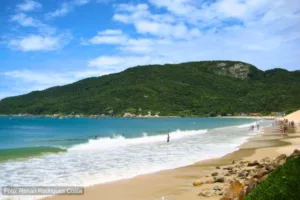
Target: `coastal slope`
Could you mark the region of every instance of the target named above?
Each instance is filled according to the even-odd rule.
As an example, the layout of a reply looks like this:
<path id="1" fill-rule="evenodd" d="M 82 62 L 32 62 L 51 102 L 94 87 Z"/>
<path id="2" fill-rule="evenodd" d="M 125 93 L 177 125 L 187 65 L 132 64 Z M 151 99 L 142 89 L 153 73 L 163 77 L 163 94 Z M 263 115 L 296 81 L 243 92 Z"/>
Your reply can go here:
<path id="1" fill-rule="evenodd" d="M 139 66 L 131 68 L 119 73 L 85 79 L 68 85 L 54 87 L 41 91 L 35 91 L 24 95 L 2 99 L 0 103 L 0 114 L 33 114 L 37 115 L 54 114 L 68 115 L 73 114 L 122 116 L 126 113 L 131 113 L 137 115 L 157 114 L 161 116 L 208 116 L 225 115 L 237 113 L 247 113 L 279 111 L 289 112 L 300 108 L 300 71 L 289 71 L 282 69 L 275 69 L 262 71 L 250 64 L 236 61 L 204 61 L 178 64 Z"/>

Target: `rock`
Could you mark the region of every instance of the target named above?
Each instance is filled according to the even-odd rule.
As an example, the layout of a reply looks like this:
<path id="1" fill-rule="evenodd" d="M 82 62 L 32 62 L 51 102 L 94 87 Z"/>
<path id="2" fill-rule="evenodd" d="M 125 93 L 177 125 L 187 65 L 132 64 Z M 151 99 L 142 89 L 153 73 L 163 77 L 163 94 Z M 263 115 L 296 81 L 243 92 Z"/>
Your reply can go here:
<path id="1" fill-rule="evenodd" d="M 232 200 L 232 198 L 227 197 L 223 197 L 219 200 Z"/>
<path id="2" fill-rule="evenodd" d="M 272 159 L 268 157 L 266 157 L 262 159 L 261 162 L 263 163 L 267 163 L 268 164 L 272 162 Z"/>
<path id="3" fill-rule="evenodd" d="M 256 186 L 258 184 L 254 183 L 250 183 L 247 188 L 246 193 L 246 195 L 247 197 Z"/>
<path id="4" fill-rule="evenodd" d="M 295 149 L 291 155 L 288 157 L 296 157 L 300 156 L 300 151 L 297 149 Z"/>
<path id="5" fill-rule="evenodd" d="M 260 164 L 255 167 L 258 169 L 264 168 L 264 165 Z"/>
<path id="6" fill-rule="evenodd" d="M 238 199 L 240 195 L 244 193 L 244 185 L 240 182 L 236 180 L 235 180 L 231 182 L 229 187 L 225 190 L 224 195 L 226 197 L 221 198 L 224 200 L 233 200 L 237 198 Z"/>
<path id="7" fill-rule="evenodd" d="M 270 172 L 271 172 L 275 169 L 274 166 L 270 165 L 266 165 L 265 168 L 267 170 Z"/>
<path id="8" fill-rule="evenodd" d="M 248 165 L 246 166 L 250 167 L 259 165 L 259 162 L 255 160 L 255 161 L 248 163 Z"/>
<path id="9" fill-rule="evenodd" d="M 222 196 L 223 194 L 223 192 L 221 192 L 217 195 Z"/>
<path id="10" fill-rule="evenodd" d="M 287 157 L 287 155 L 286 154 L 282 154 L 275 159 L 275 163 L 278 165 L 280 165 L 284 164 Z"/>
<path id="11" fill-rule="evenodd" d="M 232 164 L 235 164 L 235 161 L 233 159 Z"/>
<path id="12" fill-rule="evenodd" d="M 206 197 L 210 197 L 213 195 L 209 192 L 201 192 L 197 195 L 200 196 Z"/>
<path id="13" fill-rule="evenodd" d="M 218 191 L 222 191 L 222 187 L 218 186 L 215 186 L 214 185 L 213 190 Z"/>
<path id="14" fill-rule="evenodd" d="M 258 172 L 256 173 L 258 174 L 253 175 L 253 178 L 255 178 L 259 179 L 264 176 L 270 173 L 268 170 L 263 169 Z"/>
<path id="15" fill-rule="evenodd" d="M 240 179 L 244 179 L 247 178 L 248 174 L 248 172 L 241 172 L 239 173 L 238 173 L 237 177 L 242 178 Z"/>
<path id="16" fill-rule="evenodd" d="M 220 167 L 218 166 L 216 166 L 216 169 L 220 169 Z"/>
<path id="17" fill-rule="evenodd" d="M 193 184 L 193 186 L 199 186 L 203 184 L 203 182 L 199 180 L 197 182 L 196 180 Z"/>
<path id="18" fill-rule="evenodd" d="M 227 167 L 227 170 L 232 171 L 233 169 L 233 167 Z"/>
<path id="19" fill-rule="evenodd" d="M 225 181 L 226 180 L 222 177 L 219 177 L 215 179 L 215 182 L 224 183 Z"/>
<path id="20" fill-rule="evenodd" d="M 204 183 L 207 184 L 212 184 L 216 181 L 212 180 L 208 180 Z"/>
<path id="21" fill-rule="evenodd" d="M 257 182 L 259 184 L 264 181 L 268 178 L 268 174 L 260 178 Z"/>
<path id="22" fill-rule="evenodd" d="M 264 169 L 263 169 L 258 173 L 261 174 L 263 176 L 267 175 L 268 173 L 269 175 L 269 171 Z"/>
<path id="23" fill-rule="evenodd" d="M 217 172 L 215 172 L 210 175 L 212 176 L 216 176 L 220 173 Z"/>
<path id="24" fill-rule="evenodd" d="M 223 176 L 231 176 L 229 175 L 231 174 L 227 173 Z"/>

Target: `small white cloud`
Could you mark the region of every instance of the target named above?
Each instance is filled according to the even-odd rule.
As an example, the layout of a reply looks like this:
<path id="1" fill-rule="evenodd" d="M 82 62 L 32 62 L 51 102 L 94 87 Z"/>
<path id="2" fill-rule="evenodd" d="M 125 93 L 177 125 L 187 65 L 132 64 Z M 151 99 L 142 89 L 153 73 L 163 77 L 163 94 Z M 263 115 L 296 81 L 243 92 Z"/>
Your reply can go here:
<path id="1" fill-rule="evenodd" d="M 89 61 L 88 65 L 91 67 L 95 67 L 103 69 L 110 68 L 108 69 L 113 69 L 117 72 L 121 71 L 129 67 L 133 67 L 138 65 L 157 64 L 164 63 L 163 59 L 151 57 L 149 56 L 101 56 L 96 58 Z"/>
<path id="2" fill-rule="evenodd" d="M 16 14 L 11 17 L 11 21 L 16 22 L 22 26 L 32 27 L 36 27 L 40 25 L 40 21 L 36 20 L 31 17 L 30 17 L 23 13 L 20 13 Z"/>
<path id="3" fill-rule="evenodd" d="M 89 0 L 71 0 L 73 1 L 64 2 L 61 4 L 59 8 L 52 12 L 47 13 L 46 16 L 47 18 L 51 18 L 60 17 L 64 16 L 70 12 L 76 7 L 82 6 L 89 3 L 91 1 Z"/>
<path id="4" fill-rule="evenodd" d="M 11 17 L 10 21 L 17 23 L 21 26 L 26 27 L 30 27 L 37 28 L 40 32 L 48 34 L 54 34 L 56 31 L 56 29 L 45 24 L 40 21 L 29 16 L 24 13 L 17 13 Z"/>
<path id="5" fill-rule="evenodd" d="M 109 29 L 99 32 L 98 33 L 98 34 L 87 41 L 83 41 L 82 44 L 86 45 L 87 44 L 123 44 L 128 40 L 127 36 L 123 34 L 121 30 L 116 30 Z"/>
<path id="6" fill-rule="evenodd" d="M 13 48 L 15 48 L 19 50 L 27 52 L 30 51 L 51 51 L 56 50 L 62 47 L 68 43 L 72 37 L 68 34 L 60 34 L 62 35 L 54 36 L 50 36 L 32 35 L 19 39 L 14 39 L 9 41 L 9 45 Z"/>
<path id="7" fill-rule="evenodd" d="M 41 4 L 35 1 L 31 0 L 25 0 L 23 3 L 19 4 L 15 7 L 17 7 L 17 10 L 25 12 L 33 11 L 34 10 L 39 9 L 43 6 Z"/>

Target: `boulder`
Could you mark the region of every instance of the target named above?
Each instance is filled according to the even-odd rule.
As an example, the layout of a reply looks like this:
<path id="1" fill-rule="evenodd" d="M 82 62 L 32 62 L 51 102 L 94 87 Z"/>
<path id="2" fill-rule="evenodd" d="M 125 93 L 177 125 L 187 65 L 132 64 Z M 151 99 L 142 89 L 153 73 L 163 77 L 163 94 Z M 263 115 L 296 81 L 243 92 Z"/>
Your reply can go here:
<path id="1" fill-rule="evenodd" d="M 261 163 L 265 163 L 268 164 L 272 162 L 272 159 L 268 157 L 266 157 L 262 159 L 261 162 Z"/>
<path id="2" fill-rule="evenodd" d="M 249 184 L 246 190 L 246 196 L 248 196 L 255 187 L 256 187 L 257 183 L 255 183 L 253 182 Z"/>
<path id="3" fill-rule="evenodd" d="M 199 180 L 198 180 L 194 182 L 193 185 L 194 186 L 199 186 L 203 184 L 203 182 Z"/>
<path id="4" fill-rule="evenodd" d="M 208 191 L 204 192 L 201 192 L 197 195 L 200 196 L 206 197 L 210 197 L 213 195 L 209 192 Z"/>
<path id="5" fill-rule="evenodd" d="M 276 168 L 272 165 L 266 165 L 265 168 L 267 170 L 270 172 L 271 172 Z"/>
<path id="6" fill-rule="evenodd" d="M 208 180 L 204 183 L 207 184 L 212 184 L 216 181 L 212 180 Z"/>
<path id="7" fill-rule="evenodd" d="M 218 166 L 216 166 L 216 169 L 220 169 L 220 167 Z"/>
<path id="8" fill-rule="evenodd" d="M 258 169 L 264 168 L 264 165 L 260 164 L 255 167 Z"/>
<path id="9" fill-rule="evenodd" d="M 222 191 L 222 187 L 218 186 L 215 186 L 214 185 L 213 190 L 218 191 Z"/>
<path id="10" fill-rule="evenodd" d="M 257 173 L 253 175 L 253 178 L 255 178 L 259 179 L 264 176 L 270 173 L 268 170 L 264 169 L 261 170 L 257 172 Z"/>
<path id="11" fill-rule="evenodd" d="M 225 181 L 224 177 L 217 177 L 215 180 L 215 182 L 222 183 L 226 182 Z"/>
<path id="12" fill-rule="evenodd" d="M 229 187 L 225 190 L 224 195 L 223 200 L 230 200 L 228 199 L 232 200 L 237 199 L 242 195 L 243 195 L 244 191 L 244 185 L 240 182 L 236 180 L 235 180 L 231 182 Z"/>
<path id="13" fill-rule="evenodd" d="M 300 156 L 300 151 L 297 149 L 295 149 L 291 155 L 288 157 L 296 157 Z"/>
<path id="14" fill-rule="evenodd" d="M 212 176 L 216 176 L 220 173 L 217 172 L 214 172 L 210 175 Z"/>
<path id="15" fill-rule="evenodd" d="M 248 163 L 247 167 L 248 166 L 249 167 L 256 166 L 260 164 L 259 162 L 255 160 L 255 161 Z"/>
<path id="16" fill-rule="evenodd" d="M 275 159 L 275 163 L 278 165 L 280 165 L 284 164 L 287 157 L 287 155 L 286 154 L 282 154 Z"/>
<path id="17" fill-rule="evenodd" d="M 232 171 L 233 169 L 233 167 L 227 167 L 227 170 Z"/>
<path id="18" fill-rule="evenodd" d="M 260 178 L 257 182 L 259 184 L 264 181 L 268 178 L 268 174 Z"/>

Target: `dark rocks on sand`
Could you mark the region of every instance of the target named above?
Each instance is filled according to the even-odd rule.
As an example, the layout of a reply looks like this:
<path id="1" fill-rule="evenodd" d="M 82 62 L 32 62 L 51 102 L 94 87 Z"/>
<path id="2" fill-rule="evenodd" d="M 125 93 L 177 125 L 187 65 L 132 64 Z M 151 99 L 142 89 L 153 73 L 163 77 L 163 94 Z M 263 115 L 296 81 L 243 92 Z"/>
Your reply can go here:
<path id="1" fill-rule="evenodd" d="M 224 177 L 217 177 L 215 180 L 215 182 L 224 183 L 225 181 Z"/>
<path id="2" fill-rule="evenodd" d="M 255 160 L 255 161 L 248 163 L 247 167 L 248 166 L 249 167 L 256 166 L 260 164 L 259 162 Z"/>
<path id="3" fill-rule="evenodd" d="M 208 180 L 204 183 L 207 184 L 212 184 L 216 181 L 212 180 Z"/>
<path id="4" fill-rule="evenodd" d="M 222 187 L 218 186 L 215 186 L 214 185 L 213 190 L 218 191 L 222 191 Z"/>
<path id="5" fill-rule="evenodd" d="M 197 195 L 200 196 L 206 197 L 210 197 L 213 195 L 209 192 L 208 191 L 204 192 L 201 192 Z"/>
<path id="6" fill-rule="evenodd" d="M 220 173 L 217 172 L 215 172 L 210 175 L 215 176 L 216 176 Z"/>
<path id="7" fill-rule="evenodd" d="M 220 167 L 218 166 L 216 166 L 216 169 L 220 169 Z"/>
<path id="8" fill-rule="evenodd" d="M 276 158 L 275 161 L 276 164 L 280 165 L 284 164 L 287 157 L 287 155 L 286 154 L 282 154 Z"/>

